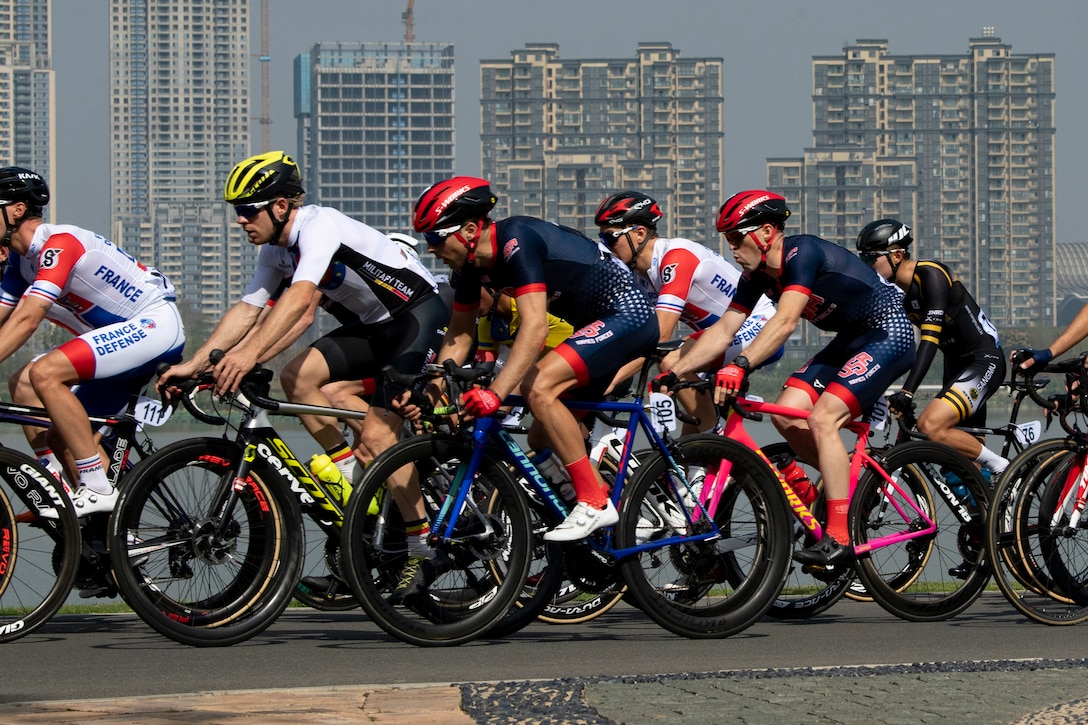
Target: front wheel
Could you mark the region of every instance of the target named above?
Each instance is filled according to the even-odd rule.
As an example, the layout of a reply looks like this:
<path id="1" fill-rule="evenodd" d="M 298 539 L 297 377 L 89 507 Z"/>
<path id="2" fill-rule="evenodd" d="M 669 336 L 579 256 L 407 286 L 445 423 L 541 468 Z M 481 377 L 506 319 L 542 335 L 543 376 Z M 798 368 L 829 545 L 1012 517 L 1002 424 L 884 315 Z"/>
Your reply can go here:
<path id="1" fill-rule="evenodd" d="M 671 448 L 677 464 L 689 471 L 699 468 L 706 470 L 705 484 L 720 500 L 705 513 L 663 455 L 658 454 L 643 461 L 631 481 L 624 487 L 617 541 L 619 550 L 647 547 L 621 562 L 629 590 L 645 613 L 669 631 L 691 638 L 717 638 L 739 633 L 760 619 L 772 605 L 785 579 L 792 541 L 787 503 L 775 476 L 757 454 L 738 443 L 711 434 L 684 438 Z M 701 542 L 693 537 L 711 534 Z"/>
<path id="2" fill-rule="evenodd" d="M 181 441 L 161 449 L 127 473 L 110 530 L 111 557 L 118 586 L 127 602 L 145 622 L 170 639 L 193 646 L 224 646 L 247 640 L 267 628 L 287 606 L 299 577 L 302 528 L 299 510 L 289 490 L 272 477 L 276 475 L 255 458 L 244 482 L 234 481 L 243 452 L 241 445 L 220 439 L 207 438 Z M 224 511 L 230 492 L 237 489 L 235 506 Z"/>

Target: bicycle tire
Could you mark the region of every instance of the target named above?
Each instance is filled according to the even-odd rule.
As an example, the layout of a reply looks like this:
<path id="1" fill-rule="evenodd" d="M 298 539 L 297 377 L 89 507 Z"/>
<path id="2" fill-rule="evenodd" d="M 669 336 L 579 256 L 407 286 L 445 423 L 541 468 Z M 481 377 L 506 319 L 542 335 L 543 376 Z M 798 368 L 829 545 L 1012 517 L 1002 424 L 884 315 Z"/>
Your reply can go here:
<path id="1" fill-rule="evenodd" d="M 505 616 L 523 589 L 532 555 L 533 535 L 526 498 L 505 463 L 485 454 L 468 496 L 478 514 L 462 513 L 452 539 L 436 546 L 436 557 L 441 563 L 441 572 L 422 597 L 395 606 L 388 601 L 407 555 L 402 519 L 386 489 L 388 477 L 409 465 L 418 477 L 424 498 L 433 515 L 445 497 L 455 469 L 471 455 L 471 439 L 439 434 L 413 437 L 386 450 L 371 463 L 349 501 L 342 532 L 344 574 L 367 615 L 388 634 L 416 646 L 451 646 L 481 637 Z"/>
<path id="2" fill-rule="evenodd" d="M 1030 618 L 1036 618 L 1035 610 L 1044 620 L 1052 616 L 1046 612 L 1052 600 L 1067 603 L 1072 601 L 1058 592 L 1046 569 L 1038 543 L 1036 525 L 1040 488 L 1046 477 L 1068 463 L 1083 447 L 1071 439 L 1054 439 L 1040 442 L 1028 448 L 1014 460 L 1002 475 L 991 506 L 988 540 L 990 556 L 999 589 L 1014 606 Z"/>
<path id="3" fill-rule="evenodd" d="M 280 484 L 262 458 L 254 458 L 223 538 L 217 541 L 210 536 L 226 494 L 234 485 L 234 476 L 244 451 L 240 444 L 222 439 L 202 438 L 180 441 L 161 449 L 129 471 L 111 522 L 109 542 L 115 577 L 123 596 L 136 613 L 155 630 L 174 641 L 193 646 L 225 646 L 248 640 L 270 626 L 288 604 L 299 578 L 302 528 L 299 509 L 292 493 Z"/>
<path id="4" fill-rule="evenodd" d="M 713 517 L 721 536 L 713 540 L 669 545 L 630 556 L 621 563 L 629 592 L 648 616 L 669 631 L 690 638 L 722 638 L 738 633 L 756 622 L 771 608 L 786 578 L 792 538 L 785 498 L 774 475 L 755 453 L 737 442 L 705 434 L 686 437 L 669 447 L 679 466 L 699 465 L 715 472 L 727 460 L 732 466 L 727 489 L 733 500 L 726 506 L 719 506 Z M 659 453 L 644 460 L 623 491 L 616 537 L 620 549 L 708 529 L 706 516 L 697 507 L 692 511 L 692 499 L 677 490 L 667 459 Z M 670 525 L 660 536 L 651 531 L 655 517 L 659 518 L 663 492 L 678 510 L 686 510 L 684 532 Z"/>
<path id="5" fill-rule="evenodd" d="M 1069 477 L 1075 469 L 1073 464 L 1085 465 L 1085 453 L 1079 451 L 1047 476 L 1041 497 L 1036 522 L 1042 559 L 1056 591 L 1069 599 L 1071 603 L 1081 609 L 1088 607 L 1088 588 L 1084 585 L 1088 575 L 1088 529 L 1083 519 L 1076 525 L 1072 524 L 1073 509 L 1076 501 L 1076 483 L 1070 492 L 1067 482 Z"/>
<path id="6" fill-rule="evenodd" d="M 1085 455 L 1075 441 L 1065 441 L 1065 450 L 1058 450 L 1062 446 L 1050 446 L 1045 455 L 1038 455 L 1045 460 L 1034 474 L 1018 479 L 1011 477 L 1002 479 L 995 498 L 995 513 L 991 515 L 990 535 L 991 560 L 995 562 L 995 579 L 1002 594 L 1023 615 L 1036 622 L 1054 626 L 1077 624 L 1088 620 L 1088 609 L 1061 592 L 1050 576 L 1040 542 L 1045 529 L 1038 526 L 1041 512 L 1045 510 L 1054 511 L 1054 503 L 1047 509 L 1045 492 L 1047 483 L 1056 476 L 1063 476 L 1073 456 Z M 1005 500 L 1009 511 L 998 518 L 997 509 Z"/>
<path id="7" fill-rule="evenodd" d="M 857 556 L 857 571 L 869 594 L 887 611 L 907 621 L 940 621 L 957 615 L 971 605 L 985 588 L 990 572 L 985 544 L 988 491 L 979 471 L 971 461 L 949 447 L 927 441 L 912 441 L 895 446 L 876 457 L 893 481 L 907 482 L 909 494 L 936 524 L 937 532 L 865 551 Z M 850 520 L 855 551 L 877 537 L 893 534 L 910 535 L 922 526 L 905 496 L 892 492 L 872 469 L 861 475 L 851 503 Z M 953 507 L 942 492 L 953 489 L 944 480 L 945 471 L 957 474 L 969 495 Z M 910 514 L 905 520 L 892 510 L 897 507 Z M 961 568 L 962 579 L 951 574 L 949 570 Z"/>
<path id="8" fill-rule="evenodd" d="M 82 540 L 78 521 L 69 499 L 55 478 L 32 458 L 18 451 L 0 447 L 0 643 L 10 642 L 32 633 L 50 620 L 62 606 L 72 588 L 79 566 L 82 549 Z M 48 506 L 57 511 L 57 519 L 38 517 L 38 512 Z"/>
<path id="9" fill-rule="evenodd" d="M 806 573 L 801 565 L 791 560 L 788 566 L 787 579 L 767 615 L 777 619 L 788 620 L 806 619 L 819 615 L 831 607 L 845 595 L 856 578 L 853 570 L 848 567 L 835 577 L 830 579 Z M 798 464 L 804 466 L 810 480 L 820 484 L 819 470 L 798 459 L 788 443 L 781 441 L 763 447 L 762 451 L 770 461 L 781 455 L 793 456 Z M 815 543 L 804 527 L 795 520 L 792 525 L 795 545 L 807 546 Z M 816 517 L 826 522 L 826 516 L 817 510 L 818 501 L 811 506 Z"/>

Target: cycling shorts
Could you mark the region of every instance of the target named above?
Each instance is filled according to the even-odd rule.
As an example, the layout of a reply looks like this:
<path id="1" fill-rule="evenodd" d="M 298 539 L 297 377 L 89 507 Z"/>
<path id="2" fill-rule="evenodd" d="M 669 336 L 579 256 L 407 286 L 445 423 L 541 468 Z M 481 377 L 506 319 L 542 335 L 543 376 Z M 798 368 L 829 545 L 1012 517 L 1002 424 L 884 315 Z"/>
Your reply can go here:
<path id="1" fill-rule="evenodd" d="M 985 403 L 998 389 L 1004 380 L 1006 372 L 1006 363 L 1003 351 L 998 347 L 993 352 L 964 360 L 953 360 L 945 359 L 944 387 L 935 398 L 943 401 L 952 406 L 958 417 L 958 425 L 970 427 L 983 427 L 986 423 L 986 412 Z"/>
<path id="2" fill-rule="evenodd" d="M 913 363 L 915 350 L 913 329 L 905 313 L 901 309 L 890 315 L 880 324 L 858 336 L 841 333 L 803 367 L 789 378 L 784 385 L 806 391 L 814 405 L 820 394 L 825 392 L 841 399 L 848 407 L 855 418 L 869 411 L 895 381 L 909 370 Z"/>
<path id="3" fill-rule="evenodd" d="M 372 406 L 389 409 L 391 401 L 403 391 L 402 387 L 385 383 L 381 370 L 389 364 L 399 373 L 416 374 L 422 372 L 425 364 L 435 357 L 449 319 L 449 314 L 440 297 L 432 296 L 388 321 L 373 324 L 355 323 L 340 327 L 314 342 L 310 347 L 322 355 L 330 372 L 330 381 L 357 380 L 373 377 L 379 381 L 371 401 Z"/>

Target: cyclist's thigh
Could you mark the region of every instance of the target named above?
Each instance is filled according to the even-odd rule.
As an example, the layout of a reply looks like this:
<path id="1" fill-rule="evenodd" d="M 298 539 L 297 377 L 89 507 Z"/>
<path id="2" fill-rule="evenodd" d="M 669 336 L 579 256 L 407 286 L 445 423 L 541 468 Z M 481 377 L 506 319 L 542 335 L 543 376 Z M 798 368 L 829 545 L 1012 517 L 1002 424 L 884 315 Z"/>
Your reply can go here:
<path id="1" fill-rule="evenodd" d="M 957 364 L 953 375 L 946 375 L 946 385 L 934 399 L 942 401 L 954 410 L 957 418 L 953 425 L 964 425 L 980 427 L 985 425 L 985 403 L 999 388 L 1005 377 L 1006 365 L 1002 352 L 998 348 L 993 352 L 965 360 Z"/>
<path id="2" fill-rule="evenodd" d="M 180 316 L 173 304 L 163 304 L 142 313 L 140 317 L 104 326 L 83 334 L 60 346 L 55 350 L 70 361 L 80 381 L 127 377 L 153 372 L 158 362 L 179 362 L 185 340 Z"/>

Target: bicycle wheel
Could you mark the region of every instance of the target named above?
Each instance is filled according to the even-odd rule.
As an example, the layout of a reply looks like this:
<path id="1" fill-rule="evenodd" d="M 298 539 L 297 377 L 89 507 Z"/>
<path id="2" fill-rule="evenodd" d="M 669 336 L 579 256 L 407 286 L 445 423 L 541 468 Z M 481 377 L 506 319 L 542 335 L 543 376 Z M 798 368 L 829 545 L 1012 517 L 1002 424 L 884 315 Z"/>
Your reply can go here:
<path id="1" fill-rule="evenodd" d="M 850 520 L 859 576 L 874 600 L 891 613 L 909 621 L 938 621 L 954 616 L 970 606 L 984 589 L 990 574 L 985 547 L 988 493 L 980 472 L 970 460 L 948 447 L 926 441 L 910 441 L 875 457 L 899 489 L 894 488 L 873 470 L 865 470 L 851 501 Z M 927 527 L 924 517 L 930 518 L 936 526 L 936 532 L 920 536 L 915 533 Z M 945 477 L 954 482 L 953 474 L 961 480 L 965 490 L 959 495 Z M 882 543 L 875 541 L 890 536 Z"/>
<path id="2" fill-rule="evenodd" d="M 111 558 L 120 591 L 133 610 L 155 630 L 176 641 L 193 646 L 225 646 L 249 639 L 269 626 L 287 606 L 299 577 L 302 528 L 299 510 L 292 495 L 260 458 L 254 459 L 233 511 L 221 512 L 228 494 L 235 486 L 234 476 L 243 452 L 241 444 L 220 439 L 205 438 L 181 441 L 160 450 L 128 472 L 110 527 Z"/>
<path id="3" fill-rule="evenodd" d="M 1071 602 L 1065 595 L 1059 594 L 1043 563 L 1037 527 L 1040 493 L 1049 477 L 1058 469 L 1068 470 L 1074 456 L 1083 454 L 1080 444 L 1069 439 L 1056 439 L 1041 442 L 1030 447 L 1014 460 L 1002 475 L 999 487 L 995 492 L 989 519 L 988 548 L 997 584 L 1007 599 L 1027 616 L 1049 618 L 1051 602 Z"/>
<path id="4" fill-rule="evenodd" d="M 483 635 L 509 611 L 525 585 L 533 548 L 533 534 L 526 500 L 506 465 L 488 454 L 483 457 L 462 511 L 454 512 L 456 526 L 450 541 L 438 543 L 435 553 L 436 578 L 425 595 L 395 605 L 386 600 L 393 591 L 407 555 L 402 518 L 387 491 L 387 479 L 402 468 L 410 467 L 420 486 L 432 517 L 444 500 L 456 470 L 471 454 L 471 440 L 445 435 L 416 436 L 386 450 L 370 464 L 350 500 L 342 533 L 344 574 L 368 616 L 386 632 L 408 643 L 423 646 L 458 645 Z"/>
<path id="5" fill-rule="evenodd" d="M 1073 605 L 1082 610 L 1088 606 L 1088 588 L 1084 585 L 1088 577 L 1088 523 L 1084 522 L 1083 511 L 1076 511 L 1077 484 L 1085 459 L 1085 452 L 1079 451 L 1070 456 L 1049 475 L 1037 476 L 1045 481 L 1036 518 L 1039 548 L 1043 562 L 1054 586 L 1053 591 L 1064 596 Z"/>
<path id="6" fill-rule="evenodd" d="M 990 555 L 995 564 L 995 579 L 1003 595 L 1020 612 L 1033 621 L 1050 625 L 1076 624 L 1088 620 L 1088 609 L 1060 591 L 1047 566 L 1042 541 L 1050 536 L 1050 518 L 1058 508 L 1046 494 L 1049 482 L 1065 479 L 1074 457 L 1085 454 L 1074 441 L 1064 441 L 1067 451 L 1051 452 L 1057 448 L 1051 445 L 1050 451 L 1039 455 L 1044 460 L 1032 474 L 1022 478 L 1004 477 L 997 492 L 990 525 Z M 997 520 L 998 508 L 1007 500 L 1004 514 Z M 1043 511 L 1049 512 L 1044 526 L 1040 520 Z"/>
<path id="7" fill-rule="evenodd" d="M 706 467 L 709 486 L 727 464 L 730 469 L 717 509 L 710 513 L 721 535 L 704 541 L 675 541 L 678 537 L 710 532 L 713 528 L 671 469 L 666 458 L 660 454 L 647 458 L 624 488 L 616 536 L 619 549 L 675 540 L 624 559 L 621 567 L 630 592 L 644 612 L 665 629 L 690 638 L 726 637 L 741 631 L 760 619 L 770 608 L 785 582 L 792 538 L 785 499 L 773 473 L 755 453 L 736 442 L 713 435 L 697 435 L 684 438 L 670 447 L 678 465 Z"/>
<path id="8" fill-rule="evenodd" d="M 0 448 L 0 642 L 9 642 L 35 631 L 57 612 L 71 591 L 80 561 L 82 542 L 78 521 L 69 500 L 54 477 L 27 455 L 10 449 Z M 58 519 L 39 518 L 38 512 L 48 506 L 57 510 Z"/>
<path id="9" fill-rule="evenodd" d="M 293 593 L 294 599 L 304 605 L 323 611 L 347 611 L 355 608 L 359 605 L 342 574 L 340 537 L 329 535 L 308 517 L 304 517 L 304 532 L 306 543 L 302 576 Z M 321 588 L 311 588 L 306 582 L 313 579 L 323 580 Z"/>
<path id="10" fill-rule="evenodd" d="M 801 565 L 791 560 L 788 566 L 786 582 L 767 614 L 772 617 L 785 620 L 804 619 L 815 616 L 827 610 L 846 594 L 855 579 L 853 568 L 841 568 L 840 574 L 829 576 L 817 572 L 806 572 Z M 819 482 L 820 477 L 817 469 L 796 458 L 789 444 L 785 442 L 776 442 L 762 448 L 763 453 L 772 461 L 781 456 L 790 456 L 803 466 L 811 481 Z M 795 546 L 807 546 L 815 543 L 800 522 L 793 520 L 792 525 Z M 822 498 L 813 504 L 813 513 L 822 521 L 827 521 Z"/>

